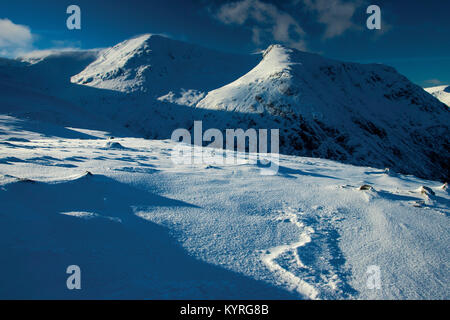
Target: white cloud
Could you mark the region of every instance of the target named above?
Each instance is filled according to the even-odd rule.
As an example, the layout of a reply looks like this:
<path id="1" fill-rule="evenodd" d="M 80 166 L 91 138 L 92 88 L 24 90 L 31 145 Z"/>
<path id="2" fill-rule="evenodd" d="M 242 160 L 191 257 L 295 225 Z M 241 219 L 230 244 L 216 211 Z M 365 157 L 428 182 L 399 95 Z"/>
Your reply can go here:
<path id="1" fill-rule="evenodd" d="M 13 57 L 22 54 L 32 49 L 33 37 L 29 27 L 22 25 L 15 24 L 11 20 L 7 19 L 0 19 L 0 56 Z"/>
<path id="2" fill-rule="evenodd" d="M 77 49 L 81 48 L 81 41 L 77 40 L 52 40 L 51 42 L 53 50 L 54 49 L 64 49 L 68 50 Z"/>
<path id="3" fill-rule="evenodd" d="M 261 44 L 263 39 L 267 39 L 276 41 L 298 49 L 305 49 L 305 44 L 304 39 L 305 33 L 298 22 L 292 16 L 273 5 L 259 0 L 242 0 L 237 2 L 229 3 L 222 5 L 215 16 L 217 19 L 226 24 L 230 24 L 243 25 L 248 22 L 256 23 L 252 27 L 252 39 L 254 43 Z"/>
<path id="4" fill-rule="evenodd" d="M 318 21 L 326 26 L 324 37 L 326 39 L 338 36 L 342 34 L 348 30 L 356 27 L 352 21 L 352 18 L 356 10 L 361 4 L 359 1 L 348 2 L 344 2 L 341 0 L 297 0 L 297 2 L 301 1 L 307 9 L 316 13 L 318 17 Z"/>
<path id="5" fill-rule="evenodd" d="M 217 18 L 224 23 L 229 24 L 237 24 L 242 25 L 249 17 L 249 12 L 251 5 L 253 1 L 249 0 L 244 0 L 244 1 L 225 4 L 220 8 L 217 14 Z"/>

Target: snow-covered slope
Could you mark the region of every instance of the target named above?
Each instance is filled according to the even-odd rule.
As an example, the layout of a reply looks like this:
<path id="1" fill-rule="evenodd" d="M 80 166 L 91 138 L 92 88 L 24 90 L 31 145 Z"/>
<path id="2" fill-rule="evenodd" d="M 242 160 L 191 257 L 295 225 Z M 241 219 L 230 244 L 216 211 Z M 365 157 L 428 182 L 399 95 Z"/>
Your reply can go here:
<path id="1" fill-rule="evenodd" d="M 82 71 L 86 66 L 97 58 L 98 50 L 45 50 L 32 52 L 15 60 L 3 60 L 8 62 L 0 63 L 0 81 L 14 83 L 24 86 L 30 86 L 36 89 L 44 89 L 48 91 L 56 91 L 62 87 L 70 85 L 70 77 Z"/>
<path id="2" fill-rule="evenodd" d="M 4 274 L 0 287 L 0 299 L 119 299 L 448 299 L 450 278 L 448 244 L 450 240 L 449 206 L 450 196 L 442 183 L 389 173 L 369 167 L 357 167 L 328 160 L 281 155 L 279 173 L 273 177 L 260 175 L 258 165 L 233 152 L 217 153 L 218 157 L 239 157 L 236 164 L 208 166 L 175 165 L 169 156 L 176 147 L 172 141 L 125 138 L 108 139 L 100 138 L 82 139 L 60 135 L 44 123 L 35 127 L 11 117 L 0 117 L 0 268 Z M 78 265 L 81 269 L 81 290 L 67 290 L 68 265 Z M 368 287 L 375 266 L 380 272 L 380 289 Z M 371 190 L 359 190 L 361 185 L 371 185 Z M 44 136 L 36 134 L 35 129 L 48 134 Z"/>
<path id="3" fill-rule="evenodd" d="M 123 42 L 101 52 L 99 58 L 80 73 L 72 77 L 72 82 L 100 88 L 104 88 L 128 93 L 135 92 L 144 92 L 158 97 L 163 96 L 170 100 L 175 95 L 182 95 L 187 92 L 201 96 L 206 92 L 226 84 L 245 73 L 257 63 L 258 57 L 246 55 L 226 54 L 156 35 L 146 34 Z"/>
<path id="4" fill-rule="evenodd" d="M 212 91 L 197 104 L 197 108 L 241 114 L 241 118 L 252 118 L 245 124 L 258 127 L 280 128 L 283 153 L 329 158 L 349 163 L 379 167 L 389 167 L 399 171 L 426 177 L 449 179 L 448 163 L 450 152 L 450 112 L 447 107 L 390 67 L 375 64 L 365 65 L 336 61 L 276 45 L 268 48 L 264 53 L 262 61 L 246 75 L 223 87 Z M 232 122 L 224 124 L 233 127 Z"/>
<path id="5" fill-rule="evenodd" d="M 434 96 L 442 102 L 448 106 L 450 106 L 450 86 L 437 86 L 435 87 L 425 88 L 425 90 Z"/>
<path id="6" fill-rule="evenodd" d="M 55 128 L 55 132 L 61 133 L 61 127 L 80 127 L 93 130 L 108 130 L 119 136 L 126 132 L 126 136 L 135 136 L 121 124 L 111 119 L 109 114 L 99 109 L 101 102 L 107 102 L 108 92 L 102 92 L 86 87 L 74 85 L 70 81 L 71 76 L 78 73 L 97 58 L 98 50 L 73 50 L 67 51 L 50 50 L 34 52 L 16 60 L 0 59 L 0 114 L 13 116 L 20 120 L 28 120 L 34 123 L 30 126 L 37 127 L 42 122 L 48 127 L 51 123 Z M 81 136 L 67 130 L 67 137 Z"/>

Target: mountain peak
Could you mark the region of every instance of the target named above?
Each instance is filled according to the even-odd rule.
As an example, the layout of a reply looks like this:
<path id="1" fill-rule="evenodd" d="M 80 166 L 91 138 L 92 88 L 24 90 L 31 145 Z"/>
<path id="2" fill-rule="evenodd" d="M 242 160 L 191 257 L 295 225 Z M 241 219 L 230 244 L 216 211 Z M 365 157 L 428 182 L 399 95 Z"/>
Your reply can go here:
<path id="1" fill-rule="evenodd" d="M 167 95 L 174 91 L 186 90 L 207 91 L 221 86 L 248 72 L 256 63 L 256 57 L 248 55 L 229 54 L 220 52 L 158 35 L 144 34 L 122 42 L 111 48 L 103 50 L 99 55 L 98 59 L 89 65 L 80 73 L 72 77 L 71 82 L 79 84 L 129 93 L 136 92 L 146 93 L 158 96 Z"/>
<path id="2" fill-rule="evenodd" d="M 264 52 L 262 61 L 252 70 L 237 80 L 221 88 L 211 91 L 197 104 L 197 108 L 242 114 L 252 118 L 254 123 L 266 128 L 268 123 L 282 129 L 280 150 L 284 153 L 316 157 L 330 158 L 354 164 L 362 164 L 377 167 L 390 167 L 400 172 L 410 172 L 423 177 L 426 170 L 428 175 L 436 177 L 447 176 L 443 169 L 446 165 L 446 159 L 436 154 L 448 154 L 447 145 L 439 140 L 446 128 L 449 115 L 448 110 L 436 100 L 430 97 L 419 87 L 390 67 L 379 64 L 363 64 L 343 62 L 322 57 L 316 54 L 304 52 L 278 45 L 272 45 Z M 427 169 L 422 168 L 424 163 L 428 165 Z"/>

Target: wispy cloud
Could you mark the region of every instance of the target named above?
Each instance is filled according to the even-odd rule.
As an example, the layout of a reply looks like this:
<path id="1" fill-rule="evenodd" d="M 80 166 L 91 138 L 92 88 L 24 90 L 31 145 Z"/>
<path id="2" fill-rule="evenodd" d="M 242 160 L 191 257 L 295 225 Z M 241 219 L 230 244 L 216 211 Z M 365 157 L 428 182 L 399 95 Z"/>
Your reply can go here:
<path id="1" fill-rule="evenodd" d="M 22 58 L 46 55 L 60 51 L 62 52 L 66 51 L 79 50 L 81 47 L 81 41 L 65 40 L 51 40 L 49 48 L 43 50 L 37 49 L 34 43 L 39 41 L 40 37 L 39 35 L 31 31 L 30 27 L 23 25 L 16 24 L 9 19 L 5 18 L 6 19 L 0 19 L 0 56 L 10 58 L 22 57 Z"/>
<path id="2" fill-rule="evenodd" d="M 354 16 L 356 11 L 360 9 L 368 1 L 364 0 L 349 1 L 343 0 L 292 0 L 286 3 L 284 8 L 289 8 L 289 12 L 280 8 L 273 4 L 259 0 L 240 0 L 233 2 L 224 4 L 214 13 L 214 17 L 225 24 L 236 25 L 241 25 L 248 28 L 252 33 L 252 41 L 258 45 L 264 42 L 279 42 L 298 49 L 305 49 L 307 35 L 303 27 L 310 24 L 312 18 L 316 24 L 324 25 L 325 28 L 322 35 L 323 39 L 330 39 L 340 36 L 350 30 L 361 30 L 362 26 L 357 26 L 353 21 Z M 306 16 L 308 21 L 300 21 L 294 12 L 301 13 Z"/>
<path id="3" fill-rule="evenodd" d="M 305 44 L 304 39 L 305 33 L 299 23 L 288 13 L 279 9 L 275 5 L 256 0 L 242 0 L 235 2 L 229 3 L 222 5 L 214 15 L 217 19 L 226 24 L 245 25 L 252 31 L 252 39 L 255 44 L 261 44 L 264 39 L 272 40 L 300 49 L 305 49 Z"/>
<path id="4" fill-rule="evenodd" d="M 424 83 L 428 85 L 434 85 L 436 86 L 444 84 L 443 82 L 442 82 L 438 79 L 428 79 L 430 80 L 425 80 Z"/>
<path id="5" fill-rule="evenodd" d="M 326 29 L 325 28 L 324 38 L 327 39 L 342 35 L 342 34 L 351 29 L 355 29 L 357 28 L 352 21 L 353 16 L 358 7 L 362 5 L 362 1 L 345 2 L 341 0 L 296 0 L 297 3 L 301 2 L 308 10 L 317 14 L 318 22 L 325 25 Z"/>
<path id="6" fill-rule="evenodd" d="M 0 56 L 13 57 L 26 52 L 32 49 L 33 40 L 33 36 L 29 27 L 13 23 L 10 19 L 0 19 Z"/>
<path id="7" fill-rule="evenodd" d="M 53 47 L 53 49 L 77 49 L 81 48 L 81 41 L 77 40 L 76 41 L 72 40 L 52 40 L 51 43 Z"/>

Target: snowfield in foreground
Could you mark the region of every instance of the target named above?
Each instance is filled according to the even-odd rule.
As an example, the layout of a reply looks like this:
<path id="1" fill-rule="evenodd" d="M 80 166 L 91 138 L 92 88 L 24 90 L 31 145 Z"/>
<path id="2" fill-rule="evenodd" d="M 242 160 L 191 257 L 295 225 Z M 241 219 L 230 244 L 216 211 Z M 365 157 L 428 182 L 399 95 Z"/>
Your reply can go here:
<path id="1" fill-rule="evenodd" d="M 0 298 L 71 298 L 224 299 L 343 299 L 446 299 L 450 297 L 449 285 L 450 195 L 442 183 L 424 180 L 368 167 L 358 167 L 327 160 L 281 155 L 278 176 L 261 176 L 259 166 L 243 159 L 234 165 L 174 165 L 170 158 L 174 142 L 128 138 L 108 139 L 106 133 L 74 129 L 64 129 L 73 132 L 73 138 L 43 135 L 26 131 L 27 124 L 2 115 L 0 123 L 0 263 L 3 276 L 0 287 Z M 68 265 L 80 265 L 82 289 L 70 291 L 66 287 Z M 369 266 L 378 266 L 381 272 L 381 289 L 369 289 L 367 283 Z"/>

